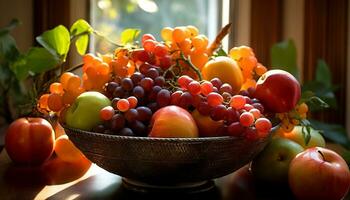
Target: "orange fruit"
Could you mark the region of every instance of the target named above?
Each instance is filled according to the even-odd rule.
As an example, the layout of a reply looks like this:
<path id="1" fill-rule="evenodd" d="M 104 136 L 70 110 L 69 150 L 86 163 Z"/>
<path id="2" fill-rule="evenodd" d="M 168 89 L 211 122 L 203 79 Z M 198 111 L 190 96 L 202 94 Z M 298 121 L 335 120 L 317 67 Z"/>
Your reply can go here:
<path id="1" fill-rule="evenodd" d="M 202 69 L 202 74 L 204 79 L 209 81 L 214 78 L 219 78 L 223 83 L 227 83 L 231 85 L 234 93 L 238 93 L 243 83 L 243 77 L 242 72 L 237 62 L 232 59 L 228 57 L 222 56 L 220 56 L 213 59 L 206 63 Z"/>
<path id="2" fill-rule="evenodd" d="M 62 135 L 58 137 L 55 142 L 55 148 L 54 150 L 57 156 L 62 160 L 66 162 L 75 162 L 84 160 L 88 160 L 87 159 L 81 152 L 78 148 L 74 146 L 74 145 L 69 139 L 67 135 Z"/>

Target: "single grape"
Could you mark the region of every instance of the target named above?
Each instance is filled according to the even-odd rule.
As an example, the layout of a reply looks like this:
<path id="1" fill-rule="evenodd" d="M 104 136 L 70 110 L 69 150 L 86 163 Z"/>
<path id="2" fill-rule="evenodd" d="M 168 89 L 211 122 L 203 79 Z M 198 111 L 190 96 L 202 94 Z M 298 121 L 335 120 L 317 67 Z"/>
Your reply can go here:
<path id="1" fill-rule="evenodd" d="M 135 136 L 135 135 L 132 130 L 132 129 L 126 127 L 122 129 L 121 129 L 119 133 L 119 135 L 124 136 Z"/>
<path id="2" fill-rule="evenodd" d="M 156 102 L 152 102 L 152 103 L 147 104 L 147 106 L 150 110 L 151 108 L 152 113 L 155 113 L 159 108 L 157 103 Z"/>
<path id="3" fill-rule="evenodd" d="M 201 93 L 206 96 L 210 93 L 213 92 L 213 84 L 211 82 L 207 81 L 203 81 L 200 86 L 201 88 Z"/>
<path id="4" fill-rule="evenodd" d="M 188 91 L 193 95 L 196 95 L 201 93 L 201 86 L 199 82 L 198 81 L 194 81 L 194 80 L 190 82 L 187 87 Z"/>
<path id="5" fill-rule="evenodd" d="M 245 129 L 245 127 L 244 127 L 238 122 L 235 122 L 231 123 L 228 127 L 228 134 L 231 136 L 239 137 L 240 136 L 244 133 Z"/>
<path id="6" fill-rule="evenodd" d="M 64 90 L 63 92 L 63 85 L 60 83 L 56 82 L 51 84 L 49 89 L 51 93 L 63 94 Z"/>
<path id="7" fill-rule="evenodd" d="M 252 108 L 248 111 L 253 114 L 254 118 L 256 119 L 260 118 L 261 115 L 260 110 L 257 109 L 253 107 L 254 108 Z"/>
<path id="8" fill-rule="evenodd" d="M 141 122 L 137 120 L 132 122 L 129 125 L 130 128 L 132 129 L 133 133 L 137 135 L 138 136 L 147 136 L 147 127 Z"/>
<path id="9" fill-rule="evenodd" d="M 151 34 L 147 33 L 148 34 L 144 34 L 141 39 L 141 43 L 143 44 L 146 40 L 149 40 L 156 41 L 155 37 Z"/>
<path id="10" fill-rule="evenodd" d="M 224 102 L 229 102 L 231 100 L 232 96 L 232 95 L 226 92 L 224 92 L 221 94 L 224 100 Z"/>
<path id="11" fill-rule="evenodd" d="M 114 98 L 113 98 L 111 102 L 111 106 L 116 110 L 117 110 L 117 102 L 121 99 L 117 97 L 116 97 Z"/>
<path id="12" fill-rule="evenodd" d="M 127 78 L 123 78 L 121 84 L 122 88 L 126 91 L 130 91 L 132 90 L 134 86 L 132 81 L 131 78 L 125 77 Z"/>
<path id="13" fill-rule="evenodd" d="M 201 115 L 206 116 L 210 115 L 210 113 L 212 109 L 212 107 L 206 102 L 200 102 L 197 108 L 198 111 Z"/>
<path id="14" fill-rule="evenodd" d="M 247 96 L 249 96 L 249 92 L 248 94 L 247 90 L 243 90 L 239 91 L 238 95 Z"/>
<path id="15" fill-rule="evenodd" d="M 183 93 L 183 92 L 179 90 L 171 94 L 171 99 L 170 104 L 173 105 L 179 105 L 180 98 Z"/>
<path id="16" fill-rule="evenodd" d="M 219 105 L 222 104 L 223 100 L 223 98 L 220 94 L 212 92 L 208 94 L 207 97 L 207 101 L 210 106 L 214 107 Z"/>
<path id="17" fill-rule="evenodd" d="M 214 79 L 210 79 L 212 80 L 210 81 L 214 87 L 218 88 L 219 90 L 220 86 L 221 88 L 222 82 L 219 78 L 212 78 Z"/>
<path id="18" fill-rule="evenodd" d="M 253 106 L 249 104 L 245 104 L 243 108 L 244 110 L 249 111 L 254 108 Z"/>
<path id="19" fill-rule="evenodd" d="M 185 41 L 186 35 L 185 31 L 184 29 L 180 27 L 176 27 L 172 32 L 172 39 L 177 43 L 179 43 L 183 41 L 184 39 Z"/>
<path id="20" fill-rule="evenodd" d="M 110 127 L 112 131 L 118 131 L 124 127 L 125 125 L 125 119 L 123 115 L 121 114 L 116 114 L 111 118 L 110 122 L 110 124 L 111 122 Z"/>
<path id="21" fill-rule="evenodd" d="M 146 91 L 151 91 L 152 88 L 154 83 L 153 79 L 149 78 L 150 77 L 147 77 L 143 78 L 140 82 L 140 86 Z"/>
<path id="22" fill-rule="evenodd" d="M 146 77 L 149 77 L 154 80 L 156 78 L 160 75 L 159 74 L 158 70 L 154 68 L 150 68 L 150 70 L 149 68 L 145 74 Z"/>
<path id="23" fill-rule="evenodd" d="M 132 108 L 138 107 L 137 106 L 138 101 L 137 98 L 134 96 L 129 96 L 127 99 L 129 103 L 129 107 Z"/>
<path id="24" fill-rule="evenodd" d="M 142 106 L 138 107 L 136 109 L 138 113 L 138 118 L 137 118 L 138 120 L 143 122 L 148 121 L 150 120 L 152 116 L 152 112 L 150 108 Z"/>
<path id="25" fill-rule="evenodd" d="M 159 44 L 156 45 L 154 49 L 154 54 L 159 57 L 163 57 L 167 55 L 168 51 L 167 52 L 167 47 L 164 45 L 159 43 Z"/>
<path id="26" fill-rule="evenodd" d="M 222 94 L 225 92 L 226 92 L 232 95 L 233 93 L 231 85 L 230 85 L 226 83 L 222 84 L 219 90 L 219 93 Z"/>
<path id="27" fill-rule="evenodd" d="M 199 95 L 193 95 L 192 93 L 193 100 L 192 104 L 195 108 L 199 108 L 198 107 L 200 103 L 201 102 L 202 102 L 206 101 L 205 97 L 202 96 L 198 94 Z"/>
<path id="28" fill-rule="evenodd" d="M 223 105 L 218 105 L 216 106 L 211 110 L 210 115 L 211 119 L 213 119 L 215 121 L 224 120 L 226 117 L 226 111 L 227 111 L 225 106 Z"/>
<path id="29" fill-rule="evenodd" d="M 98 125 L 93 128 L 93 132 L 102 133 L 104 133 L 106 129 L 105 126 L 100 124 L 101 125 Z"/>
<path id="30" fill-rule="evenodd" d="M 172 62 L 171 56 L 167 55 L 159 58 L 160 66 L 163 70 L 166 70 L 167 69 L 171 66 Z"/>
<path id="31" fill-rule="evenodd" d="M 164 77 L 163 76 L 159 76 L 154 79 L 154 84 L 159 86 L 162 87 L 164 86 L 166 82 Z"/>
<path id="32" fill-rule="evenodd" d="M 120 86 L 119 86 L 114 90 L 113 95 L 113 97 L 117 97 L 122 98 L 124 97 L 125 93 L 124 89 Z"/>
<path id="33" fill-rule="evenodd" d="M 241 114 L 240 117 L 240 121 L 241 125 L 247 127 L 251 126 L 254 122 L 254 118 L 253 114 L 248 112 L 245 112 Z"/>
<path id="34" fill-rule="evenodd" d="M 160 33 L 163 40 L 166 41 L 171 41 L 172 39 L 172 35 L 173 29 L 169 27 L 164 27 L 161 31 Z"/>
<path id="35" fill-rule="evenodd" d="M 132 122 L 136 120 L 137 120 L 138 115 L 138 111 L 136 109 L 132 108 L 133 109 L 129 109 L 127 112 L 126 111 L 124 115 L 125 119 L 129 122 Z"/>
<path id="36" fill-rule="evenodd" d="M 148 95 L 148 100 L 152 101 L 156 101 L 158 93 L 163 89 L 159 86 L 156 85 L 152 87 L 152 89 Z"/>
<path id="37" fill-rule="evenodd" d="M 249 87 L 247 90 L 247 92 L 250 94 L 248 96 L 252 98 L 254 97 L 255 89 L 254 87 Z"/>
<path id="38" fill-rule="evenodd" d="M 146 51 L 145 50 L 141 50 L 137 52 L 137 59 L 142 62 L 149 62 L 150 58 L 150 54 Z"/>
<path id="39" fill-rule="evenodd" d="M 111 106 L 107 106 L 103 108 L 100 111 L 100 118 L 105 121 L 107 121 L 111 119 L 115 113 L 115 111 L 113 107 Z"/>
<path id="40" fill-rule="evenodd" d="M 181 97 L 180 95 L 178 106 L 182 107 L 183 108 L 188 108 L 188 106 L 192 105 L 193 101 L 193 99 L 192 95 L 188 92 L 183 92 L 185 93 L 181 94 Z"/>
<path id="41" fill-rule="evenodd" d="M 266 118 L 258 118 L 255 122 L 255 126 L 258 132 L 267 133 L 271 130 L 272 126 L 271 121 Z"/>
<path id="42" fill-rule="evenodd" d="M 119 85 L 115 82 L 110 82 L 108 83 L 107 83 L 106 87 L 106 91 L 107 93 L 112 95 L 115 90 Z"/>
<path id="43" fill-rule="evenodd" d="M 169 105 L 171 100 L 171 93 L 166 89 L 161 89 L 157 95 L 157 103 L 159 107 L 163 107 Z"/>
<path id="44" fill-rule="evenodd" d="M 245 131 L 245 137 L 248 141 L 249 140 L 253 141 L 259 138 L 259 136 L 255 128 L 253 127 L 248 127 Z"/>
<path id="45" fill-rule="evenodd" d="M 238 111 L 231 107 L 229 107 L 228 109 L 227 107 L 226 116 L 225 120 L 226 120 L 228 124 L 230 124 L 234 122 L 238 122 L 239 121 L 239 117 L 240 115 Z"/>
<path id="46" fill-rule="evenodd" d="M 230 102 L 230 106 L 235 109 L 238 110 L 243 108 L 246 103 L 246 98 L 245 100 L 244 96 L 240 95 L 235 95 L 231 98 Z"/>
<path id="47" fill-rule="evenodd" d="M 145 93 L 144 89 L 140 86 L 137 86 L 133 88 L 133 93 L 132 91 L 133 96 L 134 96 L 139 100 L 143 98 L 145 94 Z"/>
<path id="48" fill-rule="evenodd" d="M 140 82 L 143 77 L 144 79 L 144 75 L 139 72 L 135 72 L 135 73 L 131 75 L 130 79 L 131 79 L 134 85 L 140 84 L 138 83 Z"/>
<path id="49" fill-rule="evenodd" d="M 264 112 L 264 108 L 262 104 L 260 103 L 253 103 L 252 106 L 260 111 L 260 113 L 263 113 Z"/>
<path id="50" fill-rule="evenodd" d="M 140 65 L 139 70 L 141 73 L 142 74 L 146 74 L 149 69 L 153 68 L 152 65 L 151 65 L 147 63 L 144 63 Z"/>
<path id="51" fill-rule="evenodd" d="M 143 43 L 143 47 L 145 50 L 146 51 L 150 53 L 154 52 L 155 48 L 157 44 L 154 40 L 151 40 L 149 39 L 144 42 Z"/>
<path id="52" fill-rule="evenodd" d="M 177 81 L 178 81 L 179 86 L 183 89 L 187 89 L 187 86 L 190 85 L 188 84 L 194 80 L 190 77 L 186 75 L 181 75 L 183 76 L 179 77 Z"/>
<path id="53" fill-rule="evenodd" d="M 120 99 L 117 103 L 117 109 L 122 112 L 124 112 L 128 110 L 130 105 L 128 100 L 126 99 Z"/>

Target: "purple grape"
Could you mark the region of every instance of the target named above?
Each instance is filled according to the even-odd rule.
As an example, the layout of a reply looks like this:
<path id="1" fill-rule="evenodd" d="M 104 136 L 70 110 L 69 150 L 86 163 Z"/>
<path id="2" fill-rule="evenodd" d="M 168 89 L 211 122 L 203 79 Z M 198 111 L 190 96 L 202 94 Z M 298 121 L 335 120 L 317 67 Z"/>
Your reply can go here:
<path id="1" fill-rule="evenodd" d="M 121 114 L 116 114 L 112 117 L 111 122 L 111 130 L 114 131 L 118 131 L 124 127 L 125 125 L 125 119 L 123 115 Z"/>
<path id="2" fill-rule="evenodd" d="M 166 82 L 164 77 L 163 76 L 159 76 L 154 79 L 154 84 L 159 86 L 162 87 L 165 85 L 165 81 Z"/>
<path id="3" fill-rule="evenodd" d="M 138 111 L 135 109 L 130 109 L 126 112 L 125 112 L 124 116 L 125 118 L 128 122 L 132 122 L 136 120 L 137 120 L 138 115 Z"/>
<path id="4" fill-rule="evenodd" d="M 217 121 L 224 120 L 226 116 L 226 111 L 227 113 L 226 107 L 223 105 L 220 105 L 216 106 L 211 110 L 210 115 L 211 119 L 214 119 L 212 120 Z"/>
<path id="5" fill-rule="evenodd" d="M 143 78 L 140 82 L 140 86 L 146 91 L 151 91 L 152 88 L 154 83 L 153 79 L 149 78 L 150 77 L 147 77 Z"/>
<path id="6" fill-rule="evenodd" d="M 133 93 L 132 91 L 133 96 L 134 96 L 139 100 L 143 98 L 145 94 L 145 93 L 144 89 L 140 86 L 137 86 L 133 88 Z"/>
<path id="7" fill-rule="evenodd" d="M 140 121 L 145 122 L 150 120 L 152 116 L 152 112 L 150 108 L 143 106 L 139 106 L 141 107 L 137 107 L 136 109 L 138 113 L 138 115 L 137 119 Z"/>
<path id="8" fill-rule="evenodd" d="M 148 70 L 145 74 L 145 76 L 150 78 L 154 80 L 156 78 L 160 75 L 159 74 L 158 70 L 154 68 L 152 68 L 148 69 Z"/>
<path id="9" fill-rule="evenodd" d="M 166 89 L 162 89 L 158 92 L 157 97 L 157 103 L 159 107 L 163 107 L 169 105 L 170 103 L 171 97 L 171 93 Z"/>
<path id="10" fill-rule="evenodd" d="M 126 77 L 127 78 L 122 79 L 121 85 L 123 89 L 127 91 L 131 91 L 132 90 L 134 86 L 132 80 L 130 78 Z"/>

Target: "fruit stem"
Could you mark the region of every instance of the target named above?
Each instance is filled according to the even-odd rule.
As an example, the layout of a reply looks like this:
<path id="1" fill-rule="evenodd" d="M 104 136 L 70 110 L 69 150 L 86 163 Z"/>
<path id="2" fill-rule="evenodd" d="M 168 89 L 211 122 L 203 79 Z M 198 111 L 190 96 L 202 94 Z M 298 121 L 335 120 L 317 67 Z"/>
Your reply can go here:
<path id="1" fill-rule="evenodd" d="M 180 54 L 180 55 L 184 62 L 185 62 L 189 65 L 191 69 L 195 71 L 195 72 L 198 76 L 200 82 L 202 79 L 203 79 L 201 73 L 198 68 L 193 65 L 193 63 L 192 63 L 190 58 L 186 58 L 183 53 L 182 51 Z"/>
<path id="2" fill-rule="evenodd" d="M 220 31 L 213 42 L 209 47 L 207 52 L 209 57 L 213 55 L 214 51 L 219 48 L 220 45 L 223 38 L 229 33 L 232 23 L 228 23 L 230 24 L 225 25 Z"/>
<path id="3" fill-rule="evenodd" d="M 325 162 L 326 160 L 324 154 L 319 150 L 317 150 L 318 152 L 322 157 Z"/>

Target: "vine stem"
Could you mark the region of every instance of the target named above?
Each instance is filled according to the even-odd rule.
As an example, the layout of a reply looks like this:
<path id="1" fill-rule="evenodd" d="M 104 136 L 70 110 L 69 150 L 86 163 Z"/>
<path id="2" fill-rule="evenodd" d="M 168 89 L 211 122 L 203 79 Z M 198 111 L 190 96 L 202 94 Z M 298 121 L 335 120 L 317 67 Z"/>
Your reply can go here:
<path id="1" fill-rule="evenodd" d="M 195 70 L 195 72 L 198 76 L 199 77 L 199 81 L 202 81 L 203 77 L 202 79 L 202 75 L 198 68 L 193 65 L 193 63 L 192 63 L 190 58 L 186 58 L 184 54 L 183 53 L 182 51 L 180 54 L 180 55 L 183 61 L 185 61 L 190 67 L 194 72 Z"/>

